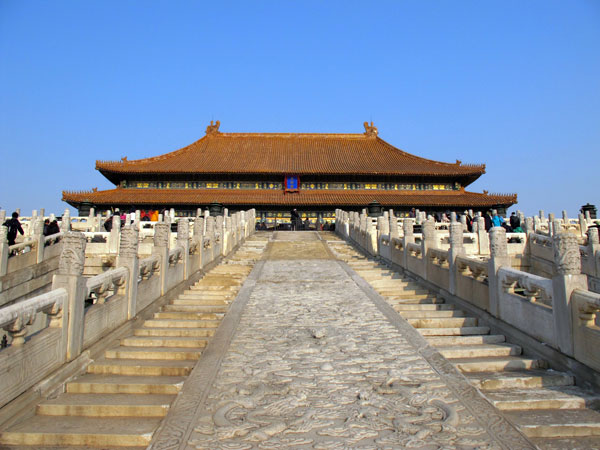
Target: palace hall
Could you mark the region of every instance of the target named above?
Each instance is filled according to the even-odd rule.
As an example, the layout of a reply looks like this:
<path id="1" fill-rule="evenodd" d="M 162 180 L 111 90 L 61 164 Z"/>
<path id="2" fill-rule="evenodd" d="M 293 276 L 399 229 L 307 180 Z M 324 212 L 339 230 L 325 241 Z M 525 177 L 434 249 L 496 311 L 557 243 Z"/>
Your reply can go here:
<path id="1" fill-rule="evenodd" d="M 193 216 L 197 210 L 218 202 L 232 212 L 255 207 L 258 220 L 271 224 L 289 221 L 291 209 L 296 208 L 302 217 L 327 222 L 333 220 L 336 208 L 359 211 L 376 201 L 386 209 L 393 209 L 397 216 L 404 216 L 413 208 L 431 212 L 497 209 L 502 212 L 518 201 L 515 194 L 495 194 L 470 192 L 465 189 L 485 172 L 485 165 L 440 162 L 419 157 L 399 149 L 380 138 L 373 123 L 364 122 L 364 132 L 355 134 L 303 133 L 236 133 L 222 132 L 218 121 L 207 126 L 205 136 L 186 147 L 157 156 L 136 160 L 96 161 L 96 169 L 116 186 L 112 189 L 74 192 L 63 191 L 63 199 L 84 214 L 92 207 L 98 210 L 161 210 L 174 207 L 177 215 Z"/>

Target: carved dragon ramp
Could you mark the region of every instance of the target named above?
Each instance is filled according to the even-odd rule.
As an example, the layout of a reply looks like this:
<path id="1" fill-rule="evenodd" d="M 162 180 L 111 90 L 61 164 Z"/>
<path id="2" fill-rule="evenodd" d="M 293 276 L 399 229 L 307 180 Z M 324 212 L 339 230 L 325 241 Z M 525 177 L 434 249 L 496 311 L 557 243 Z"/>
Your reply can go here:
<path id="1" fill-rule="evenodd" d="M 367 449 L 405 448 L 424 449 L 516 449 L 535 448 L 439 354 L 416 336 L 397 314 L 390 312 L 344 263 L 337 261 L 316 232 L 289 232 L 274 234 L 266 259 L 256 266 L 196 368 L 176 403 L 152 441 L 151 449 L 340 449 L 344 448 Z"/>

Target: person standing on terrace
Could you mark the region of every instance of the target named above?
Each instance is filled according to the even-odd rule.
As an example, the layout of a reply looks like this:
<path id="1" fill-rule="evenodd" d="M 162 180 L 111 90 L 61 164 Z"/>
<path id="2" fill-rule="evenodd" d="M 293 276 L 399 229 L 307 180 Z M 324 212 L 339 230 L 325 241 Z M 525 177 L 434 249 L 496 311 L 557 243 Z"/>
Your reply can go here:
<path id="1" fill-rule="evenodd" d="M 12 213 L 12 218 L 6 221 L 3 225 L 8 228 L 7 238 L 9 246 L 15 245 L 15 241 L 18 233 L 24 236 L 24 232 L 20 223 L 18 219 L 19 215 L 16 211 Z"/>

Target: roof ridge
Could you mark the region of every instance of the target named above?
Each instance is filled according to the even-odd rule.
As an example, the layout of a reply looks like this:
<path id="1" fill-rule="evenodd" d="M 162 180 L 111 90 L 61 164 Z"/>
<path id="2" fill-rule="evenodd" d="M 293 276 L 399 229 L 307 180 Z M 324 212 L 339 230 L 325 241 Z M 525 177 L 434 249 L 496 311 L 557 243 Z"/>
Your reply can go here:
<path id="1" fill-rule="evenodd" d="M 288 132 L 266 133 L 262 132 L 258 133 L 246 132 L 234 132 L 230 133 L 226 132 L 222 132 L 222 133 L 211 135 L 210 138 L 231 137 L 263 137 L 267 138 L 280 137 L 307 137 L 330 138 L 360 138 L 365 139 L 372 138 L 371 136 L 367 136 L 363 133 L 307 133 L 301 132 L 297 133 L 293 132 Z"/>

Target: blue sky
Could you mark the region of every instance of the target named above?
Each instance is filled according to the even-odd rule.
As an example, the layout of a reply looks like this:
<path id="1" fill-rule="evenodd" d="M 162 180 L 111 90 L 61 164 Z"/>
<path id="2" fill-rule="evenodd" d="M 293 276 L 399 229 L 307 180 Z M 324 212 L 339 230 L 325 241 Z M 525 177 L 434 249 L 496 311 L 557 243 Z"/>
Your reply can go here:
<path id="1" fill-rule="evenodd" d="M 0 207 L 11 211 L 20 206 L 24 214 L 41 207 L 59 213 L 68 205 L 61 201 L 61 191 L 113 187 L 94 167 L 96 159 L 133 159 L 162 154 L 189 144 L 203 136 L 209 120 L 220 120 L 222 132 L 363 132 L 362 122 L 373 120 L 384 140 L 412 154 L 447 162 L 486 163 L 488 172 L 468 189 L 519 194 L 518 208 L 531 215 L 541 209 L 559 214 L 564 208 L 573 216 L 587 201 L 600 206 L 598 175 L 600 155 L 600 0 L 406 1 L 246 1 L 242 2 L 158 1 L 0 0 L 0 145 L 1 152 Z"/>

